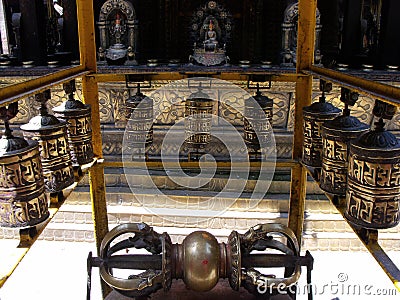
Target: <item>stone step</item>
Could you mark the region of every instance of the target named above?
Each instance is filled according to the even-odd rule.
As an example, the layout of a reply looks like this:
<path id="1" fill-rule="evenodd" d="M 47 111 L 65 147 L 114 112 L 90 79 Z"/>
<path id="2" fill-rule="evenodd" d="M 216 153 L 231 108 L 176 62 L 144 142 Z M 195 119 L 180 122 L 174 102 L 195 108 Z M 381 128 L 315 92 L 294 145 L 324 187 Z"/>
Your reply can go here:
<path id="1" fill-rule="evenodd" d="M 150 209 L 168 209 L 173 210 L 186 209 L 192 209 L 197 211 L 218 210 L 218 211 L 225 210 L 243 212 L 259 212 L 284 213 L 289 211 L 289 193 L 260 195 L 264 198 L 251 198 L 252 193 L 213 193 L 202 191 L 166 190 L 161 191 L 154 189 L 146 189 L 136 190 L 134 195 L 129 187 L 107 187 L 106 200 L 110 208 L 115 206 L 130 207 L 133 209 L 143 206 Z M 309 213 L 320 213 L 331 214 L 337 212 L 335 208 L 331 205 L 324 195 L 317 195 L 307 194 L 306 211 Z M 90 205 L 89 187 L 78 186 L 68 199 L 68 203 L 75 205 Z"/>
<path id="2" fill-rule="evenodd" d="M 162 190 L 188 190 L 188 187 L 197 187 L 192 189 L 196 191 L 211 191 L 215 192 L 222 191 L 229 180 L 234 184 L 229 185 L 233 188 L 235 183 L 245 187 L 238 190 L 245 192 L 252 192 L 258 181 L 255 177 L 255 173 L 250 173 L 249 178 L 243 183 L 243 179 L 228 179 L 230 175 L 225 172 L 218 172 L 215 176 L 210 179 L 208 183 L 200 187 L 198 178 L 188 176 L 181 180 L 183 184 L 176 183 L 164 170 L 148 170 L 152 180 L 144 178 L 144 176 L 139 174 L 131 175 L 124 174 L 124 168 L 105 168 L 105 182 L 107 187 L 129 187 L 128 181 L 134 189 L 147 188 L 151 188 L 156 187 Z M 290 172 L 286 171 L 277 171 L 273 177 L 268 189 L 268 193 L 287 193 L 290 189 Z M 323 193 L 315 181 L 310 178 L 308 179 L 306 188 L 307 190 L 307 194 L 317 194 L 322 195 Z M 89 179 L 86 175 L 79 185 L 89 187 Z M 266 182 L 261 184 L 268 184 Z"/>

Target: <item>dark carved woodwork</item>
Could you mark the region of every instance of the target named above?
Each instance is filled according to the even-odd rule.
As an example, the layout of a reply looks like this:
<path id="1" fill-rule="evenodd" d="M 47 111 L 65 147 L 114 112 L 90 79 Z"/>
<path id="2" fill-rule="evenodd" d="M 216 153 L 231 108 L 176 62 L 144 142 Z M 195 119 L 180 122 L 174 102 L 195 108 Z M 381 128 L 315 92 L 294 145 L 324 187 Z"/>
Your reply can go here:
<path id="1" fill-rule="evenodd" d="M 360 24 L 361 12 L 361 0 L 347 0 L 343 5 L 344 14 L 343 23 L 342 46 L 341 53 L 341 57 L 344 62 L 348 63 L 353 62 L 353 64 L 360 64 L 360 61 L 354 61 L 356 54 L 360 52 L 360 42 L 361 28 Z"/>
<path id="2" fill-rule="evenodd" d="M 22 61 L 33 61 L 37 64 L 44 64 L 46 60 L 46 28 L 45 17 L 46 9 L 42 0 L 20 0 L 20 10 L 22 15 L 21 26 L 21 39 Z"/>
<path id="3" fill-rule="evenodd" d="M 400 65 L 400 58 L 399 54 L 400 50 L 400 32 L 398 29 L 400 25 L 400 19 L 398 13 L 400 6 L 400 1 L 388 0 L 387 1 L 383 1 L 382 6 L 381 31 L 379 45 L 380 43 L 379 52 L 379 62 L 381 66 L 390 65 Z"/>
<path id="4" fill-rule="evenodd" d="M 63 0 L 62 2 L 64 10 L 64 27 L 63 31 L 64 41 L 64 51 L 72 52 L 71 59 L 72 61 L 79 60 L 79 45 L 77 37 L 78 36 L 77 13 L 76 0 Z"/>

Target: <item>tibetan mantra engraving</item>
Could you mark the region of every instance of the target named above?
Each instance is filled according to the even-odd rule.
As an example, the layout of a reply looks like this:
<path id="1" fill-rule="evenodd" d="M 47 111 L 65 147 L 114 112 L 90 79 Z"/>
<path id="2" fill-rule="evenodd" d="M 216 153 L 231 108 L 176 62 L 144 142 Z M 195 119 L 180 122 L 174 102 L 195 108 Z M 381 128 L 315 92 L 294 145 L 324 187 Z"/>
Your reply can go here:
<path id="1" fill-rule="evenodd" d="M 399 222 L 400 218 L 399 214 L 400 192 L 400 155 L 391 159 L 378 159 L 366 161 L 364 157 L 360 159 L 352 147 L 350 151 L 348 174 L 347 208 L 346 217 L 352 222 L 367 228 L 388 228 L 396 226 Z M 397 159 L 397 163 L 392 162 Z"/>
<path id="2" fill-rule="evenodd" d="M 7 154 L 0 157 L 0 226 L 5 227 L 24 227 L 36 225 L 49 217 L 48 207 L 48 202 L 44 192 L 44 182 L 41 163 L 39 154 L 38 143 L 33 141 L 29 141 L 29 146 L 23 149 L 7 153 Z"/>
<path id="3" fill-rule="evenodd" d="M 303 161 L 306 165 L 317 168 L 322 166 L 322 155 L 323 145 L 322 140 L 321 127 L 324 122 L 325 121 L 334 119 L 340 112 L 340 110 L 332 106 L 332 104 L 323 102 L 317 102 L 308 107 L 304 107 L 303 112 L 304 121 L 303 126 L 304 133 L 303 154 Z"/>
<path id="4" fill-rule="evenodd" d="M 322 165 L 320 183 L 320 187 L 324 190 L 329 193 L 340 195 L 345 195 L 347 187 L 348 152 L 350 142 L 369 130 L 369 126 L 361 122 L 356 118 L 349 115 L 350 114 L 345 114 L 330 121 L 326 121 L 322 126 L 323 153 L 322 154 Z"/>
<path id="5" fill-rule="evenodd" d="M 66 107 L 60 106 L 52 109 L 58 118 L 67 122 L 67 131 L 72 163 L 75 165 L 82 165 L 91 162 L 93 158 L 92 133 L 91 118 L 91 110 L 90 106 L 81 104 L 84 107 L 69 109 L 64 108 Z"/>
<path id="6" fill-rule="evenodd" d="M 45 180 L 45 187 L 48 192 L 58 192 L 72 184 L 74 181 L 74 175 L 72 167 L 65 123 L 61 123 L 58 127 L 51 130 L 29 131 L 24 131 L 24 136 L 39 141 L 39 147 L 43 168 L 43 172 Z"/>
<path id="7" fill-rule="evenodd" d="M 93 157 L 92 134 L 92 130 L 90 117 L 85 116 L 81 117 L 68 119 L 68 132 L 69 142 L 71 150 L 71 158 L 72 162 L 80 165 L 88 163 L 92 161 Z"/>

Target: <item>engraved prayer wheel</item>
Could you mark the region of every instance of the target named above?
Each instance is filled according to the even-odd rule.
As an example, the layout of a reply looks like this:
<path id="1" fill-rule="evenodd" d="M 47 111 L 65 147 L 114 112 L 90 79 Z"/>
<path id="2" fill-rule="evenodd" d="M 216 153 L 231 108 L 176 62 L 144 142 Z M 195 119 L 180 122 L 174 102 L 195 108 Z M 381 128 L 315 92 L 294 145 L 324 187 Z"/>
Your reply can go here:
<path id="1" fill-rule="evenodd" d="M 273 99 L 263 95 L 262 94 L 259 89 L 259 84 L 257 84 L 257 88 L 256 95 L 253 97 L 245 100 L 244 117 L 244 140 L 246 144 L 251 148 L 255 150 L 259 149 L 261 144 L 269 143 L 271 139 L 272 131 L 273 103 Z"/>
<path id="2" fill-rule="evenodd" d="M 64 90 L 68 96 L 68 100 L 57 107 L 52 108 L 56 117 L 67 122 L 67 126 L 68 142 L 70 147 L 71 159 L 73 165 L 81 165 L 86 164 L 92 161 L 94 156 L 93 152 L 92 139 L 91 113 L 91 109 L 90 105 L 84 105 L 81 101 L 74 99 L 74 94 L 76 91 L 74 80 L 63 85 Z"/>
<path id="3" fill-rule="evenodd" d="M 65 121 L 59 120 L 53 115 L 49 115 L 46 105 L 47 100 L 50 99 L 50 90 L 46 90 L 45 92 L 35 95 L 35 100 L 41 103 L 40 114 L 32 118 L 28 123 L 21 126 L 25 137 L 38 141 L 45 182 L 46 191 L 52 193 L 57 193 L 74 183 L 74 175 L 72 165 L 67 133 L 67 125 Z"/>
<path id="4" fill-rule="evenodd" d="M 128 120 L 126 130 L 126 140 L 129 146 L 138 148 L 150 146 L 153 141 L 153 100 L 140 92 L 140 83 L 137 86 L 137 93 L 134 95 L 129 97 L 126 101 L 127 114 L 126 117 Z"/>
<path id="5" fill-rule="evenodd" d="M 0 140 L 0 227 L 26 227 L 33 226 L 42 222 L 49 217 L 48 202 L 45 192 L 44 180 L 38 142 L 30 140 L 26 140 L 20 137 L 14 137 L 9 126 L 8 120 L 16 115 L 18 111 L 17 102 L 9 105 L 8 109 L 4 107 L 0 107 L 0 118 L 4 120 L 5 124 L 4 134 Z"/>
<path id="6" fill-rule="evenodd" d="M 343 115 L 339 116 L 332 120 L 326 121 L 322 126 L 322 138 L 323 142 L 322 163 L 320 186 L 326 192 L 339 195 L 345 195 L 347 187 L 348 152 L 350 141 L 355 139 L 370 129 L 368 125 L 359 121 L 356 117 L 350 116 L 350 110 L 348 109 L 348 105 L 354 105 L 358 97 L 358 93 L 353 93 L 346 89 L 342 89 L 342 96 L 341 100 L 346 104 Z"/>
<path id="7" fill-rule="evenodd" d="M 350 143 L 348 174 L 348 188 L 346 194 L 346 201 L 347 205 L 345 213 L 345 217 L 352 223 L 365 228 L 378 229 L 390 228 L 396 226 L 400 220 L 399 214 L 400 202 L 400 141 L 390 132 L 385 130 L 383 119 L 391 119 L 395 113 L 396 107 L 376 100 L 373 114 L 380 119 L 375 124 L 375 128 Z"/>
<path id="8" fill-rule="evenodd" d="M 325 102 L 325 94 L 323 93 L 330 91 L 332 87 L 330 83 L 326 83 L 321 80 L 320 88 L 323 92 L 321 97 L 319 98 L 319 102 L 316 102 L 309 106 L 303 108 L 303 116 L 304 120 L 303 127 L 304 132 L 303 153 L 302 160 L 305 165 L 312 167 L 320 168 L 322 165 L 322 153 L 323 147 L 321 130 L 321 126 L 325 121 L 333 119 L 340 114 L 341 111 L 330 103 Z"/>
<path id="9" fill-rule="evenodd" d="M 205 93 L 201 89 L 201 84 L 198 91 L 192 94 L 186 99 L 185 106 L 185 141 L 188 146 L 197 150 L 203 149 L 211 140 L 211 124 L 212 120 L 213 100 Z"/>

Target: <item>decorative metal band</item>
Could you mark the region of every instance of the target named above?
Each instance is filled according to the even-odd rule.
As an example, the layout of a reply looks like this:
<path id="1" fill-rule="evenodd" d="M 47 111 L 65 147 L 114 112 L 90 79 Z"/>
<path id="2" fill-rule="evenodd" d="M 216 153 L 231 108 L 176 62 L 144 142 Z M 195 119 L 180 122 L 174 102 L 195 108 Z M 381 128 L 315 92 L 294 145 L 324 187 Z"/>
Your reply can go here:
<path id="1" fill-rule="evenodd" d="M 29 146 L 20 150 L 11 152 L 0 157 L 0 226 L 5 227 L 21 227 L 32 226 L 42 222 L 49 217 L 48 206 L 48 202 L 44 193 L 44 182 L 41 163 L 39 154 L 38 143 L 33 141 L 29 141 Z"/>
<path id="2" fill-rule="evenodd" d="M 230 274 L 230 276 L 228 277 L 230 285 L 233 290 L 238 291 L 241 286 L 241 282 L 242 274 L 241 272 L 242 268 L 241 257 L 241 253 L 240 236 L 238 232 L 234 231 L 232 231 L 228 239 L 228 243 L 231 255 Z M 229 273 L 229 268 L 228 271 Z"/>

